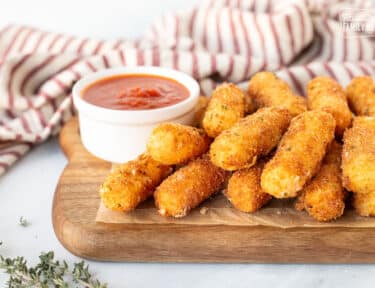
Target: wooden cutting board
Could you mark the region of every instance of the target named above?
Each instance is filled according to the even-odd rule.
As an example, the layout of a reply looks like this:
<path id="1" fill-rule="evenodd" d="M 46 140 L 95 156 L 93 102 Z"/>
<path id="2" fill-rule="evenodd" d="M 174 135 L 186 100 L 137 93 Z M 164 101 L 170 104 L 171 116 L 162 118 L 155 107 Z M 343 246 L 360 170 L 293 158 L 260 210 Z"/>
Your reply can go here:
<path id="1" fill-rule="evenodd" d="M 157 262 L 207 262 L 228 263 L 232 262 L 265 263 L 375 263 L 375 228 L 325 227 L 321 228 L 300 226 L 289 229 L 261 226 L 248 227 L 244 226 L 215 225 L 163 224 L 107 224 L 94 222 L 100 202 L 98 194 L 98 187 L 110 169 L 110 163 L 97 159 L 86 151 L 82 145 L 79 134 L 77 119 L 73 118 L 63 129 L 60 135 L 60 144 L 69 161 L 62 174 L 56 189 L 53 207 L 53 223 L 55 232 L 60 242 L 72 253 L 83 258 L 106 261 Z"/>

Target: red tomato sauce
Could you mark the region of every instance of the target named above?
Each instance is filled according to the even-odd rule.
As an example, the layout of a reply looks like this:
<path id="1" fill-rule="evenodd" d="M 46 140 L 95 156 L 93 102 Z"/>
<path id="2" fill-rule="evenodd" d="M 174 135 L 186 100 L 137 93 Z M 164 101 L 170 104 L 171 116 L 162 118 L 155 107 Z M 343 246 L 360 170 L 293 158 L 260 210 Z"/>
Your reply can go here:
<path id="1" fill-rule="evenodd" d="M 165 107 L 173 105 L 182 101 L 189 97 L 189 92 L 187 88 L 178 82 L 172 79 L 164 77 L 144 74 L 135 74 L 133 75 L 118 75 L 102 79 L 95 82 L 84 89 L 81 97 L 86 101 L 91 104 L 105 108 L 117 110 L 145 110 Z"/>

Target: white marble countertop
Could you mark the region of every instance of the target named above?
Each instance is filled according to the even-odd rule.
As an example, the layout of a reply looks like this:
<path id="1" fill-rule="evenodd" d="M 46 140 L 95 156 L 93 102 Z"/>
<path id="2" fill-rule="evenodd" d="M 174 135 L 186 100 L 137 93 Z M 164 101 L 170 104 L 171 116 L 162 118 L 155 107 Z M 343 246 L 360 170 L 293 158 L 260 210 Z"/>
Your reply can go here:
<path id="1" fill-rule="evenodd" d="M 110 287 L 187 287 L 305 287 L 372 287 L 375 280 L 375 265 L 295 265 L 223 264 L 184 264 L 104 263 L 88 261 L 93 273 Z M 23 159 L 8 171 L 0 180 L 0 240 L 3 244 L 0 248 L 0 254 L 10 257 L 22 255 L 32 263 L 36 261 L 41 251 L 54 250 L 58 259 L 65 259 L 71 264 L 80 260 L 65 250 L 55 237 L 51 221 L 51 211 L 53 196 L 56 184 L 66 162 L 56 139 L 52 139 L 35 148 Z M 0 12 L 0 26 L 9 22 L 27 24 L 50 30 L 72 33 L 77 35 L 110 38 L 139 36 L 150 23 L 161 13 L 171 10 L 189 7 L 199 1 L 169 0 L 156 1 L 152 0 L 122 0 L 106 0 L 106 9 L 103 9 L 101 1 L 91 1 L 90 11 L 86 9 L 87 1 L 68 0 L 60 2 L 44 0 L 25 1 L 14 0 L 3 3 Z M 25 217 L 30 223 L 29 227 L 21 227 L 18 223 L 21 216 Z M 0 285 L 4 286 L 8 276 L 0 271 Z M 69 12 L 69 18 L 65 17 Z"/>

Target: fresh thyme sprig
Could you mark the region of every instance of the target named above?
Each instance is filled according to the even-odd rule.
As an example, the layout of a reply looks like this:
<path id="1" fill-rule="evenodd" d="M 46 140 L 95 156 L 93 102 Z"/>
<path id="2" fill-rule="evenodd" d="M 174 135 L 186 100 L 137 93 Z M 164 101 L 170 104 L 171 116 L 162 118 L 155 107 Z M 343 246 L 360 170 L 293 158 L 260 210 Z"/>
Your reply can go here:
<path id="1" fill-rule="evenodd" d="M 72 287 L 71 283 L 75 283 L 74 287 L 89 288 L 106 288 L 108 285 L 100 283 L 97 279 L 94 279 L 89 271 L 89 267 L 82 261 L 75 264 L 71 272 L 68 265 L 65 261 L 60 262 L 60 261 L 54 259 L 54 253 L 51 251 L 46 253 L 42 253 L 39 257 L 40 261 L 35 267 L 28 267 L 27 262 L 23 257 L 9 258 L 5 258 L 0 255 L 0 269 L 3 269 L 9 275 L 9 279 L 7 283 L 7 287 L 12 288 L 47 288 L 51 287 L 62 288 L 67 288 Z"/>

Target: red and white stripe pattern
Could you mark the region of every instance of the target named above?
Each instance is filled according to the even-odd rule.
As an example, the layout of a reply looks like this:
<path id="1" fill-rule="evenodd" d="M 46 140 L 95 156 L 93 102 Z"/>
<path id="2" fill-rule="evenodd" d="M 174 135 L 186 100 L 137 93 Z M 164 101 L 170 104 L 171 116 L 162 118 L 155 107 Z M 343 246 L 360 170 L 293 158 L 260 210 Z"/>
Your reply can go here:
<path id="1" fill-rule="evenodd" d="M 144 38 L 138 41 L 101 41 L 42 31 L 29 27 L 12 25 L 0 30 L 0 175 L 35 145 L 57 133 L 74 112 L 70 94 L 73 83 L 88 74 L 106 68 L 120 66 L 149 65 L 171 67 L 194 76 L 200 82 L 202 94 L 209 95 L 214 88 L 223 81 L 230 81 L 246 88 L 248 79 L 257 71 L 272 70 L 289 83 L 297 93 L 304 95 L 304 87 L 309 80 L 318 75 L 329 75 L 345 85 L 356 75 L 375 75 L 375 49 L 373 40 L 343 30 L 338 21 L 339 15 L 343 9 L 375 9 L 374 5 L 368 0 L 343 1 L 313 0 L 206 0 L 191 11 L 166 15 L 149 28 Z"/>

